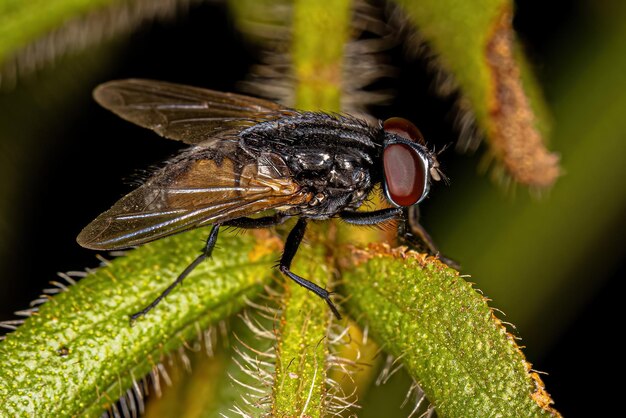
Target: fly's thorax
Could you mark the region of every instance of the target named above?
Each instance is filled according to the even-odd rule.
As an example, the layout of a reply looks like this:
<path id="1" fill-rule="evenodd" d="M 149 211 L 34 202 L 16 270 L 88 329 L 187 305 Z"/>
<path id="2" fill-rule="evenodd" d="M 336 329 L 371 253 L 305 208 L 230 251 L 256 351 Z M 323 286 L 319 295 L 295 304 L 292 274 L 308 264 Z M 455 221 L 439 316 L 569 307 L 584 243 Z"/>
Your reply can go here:
<path id="1" fill-rule="evenodd" d="M 312 198 L 302 210 L 302 214 L 311 218 L 322 219 L 333 217 L 338 213 L 345 210 L 354 210 L 361 206 L 363 202 L 371 191 L 373 187 L 370 174 L 367 168 L 360 167 L 347 170 L 333 169 L 329 170 L 328 175 L 323 177 L 314 177 L 312 176 L 303 178 L 298 181 L 305 189 L 311 193 Z"/>
<path id="2" fill-rule="evenodd" d="M 312 112 L 304 112 L 271 121 L 260 123 L 240 133 L 240 147 L 258 156 L 267 153 L 275 154 L 285 161 L 291 177 L 305 190 L 313 196 L 302 210 L 302 214 L 310 217 L 323 218 L 336 215 L 339 211 L 353 209 L 360 206 L 371 190 L 376 176 L 375 164 L 379 162 L 382 149 L 381 129 L 372 127 L 362 120 L 351 117 Z"/>

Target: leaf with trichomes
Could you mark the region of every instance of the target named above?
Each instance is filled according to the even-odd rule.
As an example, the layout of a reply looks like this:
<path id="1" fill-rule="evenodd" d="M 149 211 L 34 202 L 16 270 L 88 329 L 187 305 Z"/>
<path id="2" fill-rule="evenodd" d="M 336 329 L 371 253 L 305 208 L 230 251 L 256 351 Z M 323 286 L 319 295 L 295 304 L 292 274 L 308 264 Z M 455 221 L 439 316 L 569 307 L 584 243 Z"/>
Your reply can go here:
<path id="1" fill-rule="evenodd" d="M 116 2 L 112 0 L 94 0 L 76 1 L 72 0 L 58 1 L 49 1 L 43 0 L 26 2 L 14 1 L 6 1 L 0 2 L 0 65 L 10 55 L 65 23 L 74 17 L 79 16 L 97 7 Z"/>
<path id="2" fill-rule="evenodd" d="M 279 244 L 267 234 L 260 245 L 252 235 L 225 234 L 212 259 L 203 263 L 157 307 L 133 326 L 129 322 L 129 315 L 139 310 L 158 295 L 186 267 L 201 248 L 206 231 L 198 230 L 145 245 L 109 262 L 45 304 L 20 327 L 0 344 L 0 356 L 3 360 L 0 372 L 0 416 L 97 416 L 130 388 L 134 379 L 143 377 L 169 352 L 181 346 L 184 342 L 197 337 L 198 331 L 239 311 L 245 304 L 246 298 L 254 298 L 270 279 Z"/>
<path id="3" fill-rule="evenodd" d="M 342 277 L 346 291 L 351 295 L 348 306 L 360 323 L 367 323 L 373 336 L 382 344 L 387 352 L 400 357 L 412 377 L 416 379 L 440 417 L 495 416 L 546 416 L 559 415 L 550 405 L 551 400 L 537 374 L 531 371 L 514 339 L 495 316 L 484 297 L 479 294 L 456 272 L 435 259 L 401 249 L 392 250 L 387 246 L 377 245 L 365 250 L 354 250 L 346 262 Z"/>

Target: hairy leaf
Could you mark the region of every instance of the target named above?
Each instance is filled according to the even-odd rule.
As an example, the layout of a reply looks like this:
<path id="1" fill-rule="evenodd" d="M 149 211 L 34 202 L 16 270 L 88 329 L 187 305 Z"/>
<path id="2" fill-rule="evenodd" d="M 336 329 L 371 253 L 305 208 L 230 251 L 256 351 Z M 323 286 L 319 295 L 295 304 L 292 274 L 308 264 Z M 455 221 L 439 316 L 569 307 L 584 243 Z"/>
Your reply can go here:
<path id="1" fill-rule="evenodd" d="M 531 371 L 515 341 L 489 307 L 485 298 L 478 293 L 458 273 L 433 258 L 400 249 L 391 250 L 388 246 L 378 245 L 365 250 L 354 250 L 342 275 L 346 291 L 350 294 L 349 305 L 359 323 L 367 323 L 373 335 L 386 351 L 401 358 L 412 377 L 416 379 L 441 417 L 493 416 L 544 416 L 559 415 L 550 406 L 551 400 L 537 374 Z"/>
<path id="2" fill-rule="evenodd" d="M 268 234 L 260 245 L 251 235 L 238 236 L 224 233 L 212 259 L 204 262 L 156 308 L 131 327 L 128 316 L 139 310 L 157 296 L 191 261 L 202 247 L 205 230 L 198 230 L 148 244 L 106 264 L 45 304 L 20 327 L 0 344 L 0 358 L 4 359 L 0 373 L 0 415 L 13 416 L 97 416 L 131 386 L 134 378 L 141 378 L 169 352 L 196 337 L 200 330 L 237 312 L 243 307 L 246 297 L 252 298 L 262 290 L 262 285 L 270 279 L 278 245 Z"/>

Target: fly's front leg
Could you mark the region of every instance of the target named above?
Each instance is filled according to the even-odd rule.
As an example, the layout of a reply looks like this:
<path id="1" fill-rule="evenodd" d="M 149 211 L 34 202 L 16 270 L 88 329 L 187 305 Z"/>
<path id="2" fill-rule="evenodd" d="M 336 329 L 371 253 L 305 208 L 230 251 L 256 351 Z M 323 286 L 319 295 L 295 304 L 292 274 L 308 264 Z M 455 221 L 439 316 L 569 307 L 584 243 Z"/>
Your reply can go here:
<path id="1" fill-rule="evenodd" d="M 417 240 L 422 243 L 430 254 L 437 255 L 442 262 L 451 267 L 458 270 L 460 267 L 459 263 L 442 255 L 441 254 L 433 239 L 419 222 L 419 208 L 416 206 L 411 206 L 405 210 L 405 221 L 399 228 L 399 237 L 404 240 L 415 245 L 415 241 Z"/>
<path id="2" fill-rule="evenodd" d="M 140 317 L 146 314 L 160 303 L 160 301 L 166 297 L 177 285 L 182 283 L 185 278 L 203 261 L 211 256 L 217 240 L 220 224 L 215 224 L 212 228 L 208 237 L 203 251 L 192 263 L 188 265 L 172 284 L 169 285 L 158 297 L 142 310 L 130 316 L 131 325 Z"/>
<path id="3" fill-rule="evenodd" d="M 344 211 L 339 214 L 340 218 L 346 222 L 355 225 L 373 225 L 392 220 L 402 219 L 403 215 L 403 210 L 400 208 L 388 208 L 379 210 L 367 212 L 358 212 Z"/>
<path id="4" fill-rule="evenodd" d="M 399 240 L 415 246 L 421 247 L 421 243 L 429 253 L 438 256 L 440 260 L 452 268 L 459 269 L 459 264 L 453 260 L 441 255 L 432 238 L 419 222 L 419 208 L 415 205 L 408 208 L 390 208 L 367 212 L 340 212 L 339 217 L 350 224 L 359 225 L 375 225 L 386 221 L 395 220 L 401 220 L 398 225 L 398 232 Z"/>
<path id="5" fill-rule="evenodd" d="M 295 255 L 304 236 L 306 228 L 306 221 L 304 218 L 300 218 L 295 226 L 289 234 L 285 243 L 284 251 L 279 263 L 279 270 L 288 277 L 301 286 L 313 292 L 326 302 L 337 319 L 341 319 L 340 313 L 330 299 L 330 292 L 311 282 L 295 274 L 290 270 L 291 264 Z"/>
<path id="6" fill-rule="evenodd" d="M 439 254 L 439 251 L 433 239 L 419 222 L 420 215 L 418 206 L 413 206 L 406 209 L 404 230 L 404 237 L 410 239 L 410 238 L 417 239 L 426 246 L 426 249 L 432 254 Z M 412 237 L 407 235 L 407 234 L 412 235 Z"/>

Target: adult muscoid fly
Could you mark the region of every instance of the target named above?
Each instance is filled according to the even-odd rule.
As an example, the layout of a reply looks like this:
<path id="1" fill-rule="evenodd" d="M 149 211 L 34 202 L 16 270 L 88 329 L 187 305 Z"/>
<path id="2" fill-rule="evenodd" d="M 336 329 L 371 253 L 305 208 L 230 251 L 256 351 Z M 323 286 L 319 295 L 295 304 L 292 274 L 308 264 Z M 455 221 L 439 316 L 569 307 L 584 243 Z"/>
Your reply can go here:
<path id="1" fill-rule="evenodd" d="M 353 116 L 299 111 L 257 98 L 150 80 L 129 79 L 105 83 L 96 88 L 94 96 L 98 103 L 125 119 L 171 139 L 179 140 L 192 146 L 173 158 L 142 185 L 122 198 L 83 229 L 77 238 L 78 244 L 89 249 L 108 250 L 128 248 L 193 228 L 212 225 L 204 250 L 160 296 L 144 309 L 130 317 L 134 320 L 154 307 L 201 262 L 210 256 L 215 245 L 220 227 L 261 228 L 279 224 L 292 217 L 297 217 L 298 221 L 287 237 L 279 268 L 282 273 L 324 299 L 336 317 L 341 318 L 328 291 L 291 271 L 290 266 L 304 235 L 308 220 L 321 220 L 336 217 L 354 225 L 372 225 L 394 219 L 406 219 L 408 211 L 427 196 L 431 180 L 440 180 L 442 176 L 435 154 L 426 148 L 423 138 L 415 126 L 405 119 L 393 118 L 373 126 Z M 381 184 L 391 207 L 367 212 L 357 210 L 377 184 Z M 273 209 L 273 214 L 254 218 L 249 216 Z M 429 241 L 427 234 L 421 236 Z"/>

